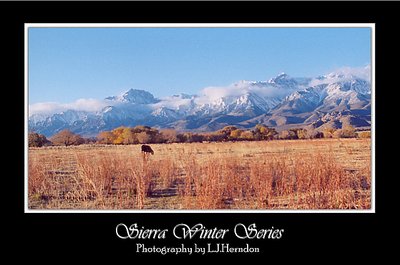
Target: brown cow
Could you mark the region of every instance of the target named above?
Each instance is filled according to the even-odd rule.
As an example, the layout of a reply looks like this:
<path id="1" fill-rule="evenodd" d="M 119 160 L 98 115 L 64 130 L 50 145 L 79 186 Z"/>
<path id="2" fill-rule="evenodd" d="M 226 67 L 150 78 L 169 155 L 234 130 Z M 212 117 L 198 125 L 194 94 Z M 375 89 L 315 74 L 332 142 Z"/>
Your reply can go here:
<path id="1" fill-rule="evenodd" d="M 142 145 L 141 147 L 141 151 L 144 153 L 152 153 L 150 154 L 154 155 L 154 151 L 152 149 L 149 145 Z"/>

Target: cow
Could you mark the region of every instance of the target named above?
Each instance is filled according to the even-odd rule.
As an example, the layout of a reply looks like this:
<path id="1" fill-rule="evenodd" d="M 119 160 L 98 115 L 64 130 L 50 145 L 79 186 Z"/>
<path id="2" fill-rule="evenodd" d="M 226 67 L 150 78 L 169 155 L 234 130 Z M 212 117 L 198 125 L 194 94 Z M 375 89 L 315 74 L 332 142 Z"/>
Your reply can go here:
<path id="1" fill-rule="evenodd" d="M 143 154 L 150 153 L 153 155 L 154 155 L 154 151 L 152 149 L 149 145 L 142 145 L 141 148 L 141 152 L 142 150 Z"/>

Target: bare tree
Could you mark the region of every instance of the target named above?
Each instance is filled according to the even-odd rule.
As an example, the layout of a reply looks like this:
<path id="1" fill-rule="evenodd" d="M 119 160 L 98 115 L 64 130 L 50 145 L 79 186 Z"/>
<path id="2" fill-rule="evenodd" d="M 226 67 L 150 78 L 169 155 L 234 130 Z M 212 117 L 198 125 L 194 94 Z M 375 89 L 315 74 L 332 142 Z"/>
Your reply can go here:
<path id="1" fill-rule="evenodd" d="M 40 147 L 47 144 L 50 144 L 50 142 L 44 135 L 33 132 L 30 132 L 28 136 L 28 143 L 29 147 Z"/>
<path id="2" fill-rule="evenodd" d="M 66 129 L 67 130 L 63 130 L 51 137 L 51 140 L 54 145 L 62 145 L 66 146 L 83 144 L 84 143 L 84 139 L 79 135 L 72 133 L 71 131 Z"/>

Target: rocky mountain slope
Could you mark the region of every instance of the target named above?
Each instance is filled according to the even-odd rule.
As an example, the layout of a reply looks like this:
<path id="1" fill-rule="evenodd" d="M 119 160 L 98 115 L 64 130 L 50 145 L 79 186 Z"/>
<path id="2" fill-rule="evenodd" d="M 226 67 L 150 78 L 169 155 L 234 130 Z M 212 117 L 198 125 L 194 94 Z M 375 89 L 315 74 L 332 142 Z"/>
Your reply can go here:
<path id="1" fill-rule="evenodd" d="M 68 109 L 52 113 L 43 113 L 30 111 L 29 120 L 29 130 L 38 132 L 50 136 L 63 129 L 67 129 L 85 136 L 95 136 L 98 132 L 124 126 L 146 125 L 161 128 L 173 128 L 180 131 L 213 131 L 228 125 L 233 125 L 245 128 L 250 128 L 260 123 L 275 127 L 279 130 L 288 127 L 313 127 L 317 129 L 327 125 L 338 127 L 349 124 L 356 127 L 369 127 L 371 122 L 371 85 L 369 81 L 349 74 L 333 73 L 315 78 L 293 78 L 283 73 L 267 81 L 240 81 L 225 87 L 214 87 L 206 88 L 197 95 L 180 94 L 158 99 L 145 90 L 131 89 L 120 95 L 107 97 L 101 101 L 103 107 L 95 111 L 88 111 Z"/>

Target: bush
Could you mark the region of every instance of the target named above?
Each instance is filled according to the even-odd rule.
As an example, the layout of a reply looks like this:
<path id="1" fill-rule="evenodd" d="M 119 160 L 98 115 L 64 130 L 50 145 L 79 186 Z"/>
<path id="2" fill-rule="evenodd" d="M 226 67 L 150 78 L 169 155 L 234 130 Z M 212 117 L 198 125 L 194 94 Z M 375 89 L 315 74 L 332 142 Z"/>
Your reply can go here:
<path id="1" fill-rule="evenodd" d="M 51 143 L 44 135 L 32 132 L 28 134 L 28 146 L 31 147 L 41 147 L 45 145 L 51 144 Z"/>
<path id="2" fill-rule="evenodd" d="M 339 130 L 334 131 L 332 135 L 333 138 L 344 138 L 343 135 L 343 130 L 341 129 L 337 129 Z"/>
<path id="3" fill-rule="evenodd" d="M 254 137 L 252 132 L 250 131 L 243 131 L 240 136 L 240 139 L 245 140 L 254 140 Z"/>
<path id="4" fill-rule="evenodd" d="M 355 128 L 353 126 L 349 125 L 342 128 L 342 138 L 355 138 L 357 136 L 355 130 Z"/>
<path id="5" fill-rule="evenodd" d="M 371 131 L 361 131 L 363 132 L 359 132 L 358 135 L 359 138 L 371 138 Z"/>
<path id="6" fill-rule="evenodd" d="M 244 131 L 240 129 L 236 129 L 236 130 L 231 131 L 229 138 L 232 140 L 236 140 L 240 139 L 241 136 L 243 132 Z"/>
<path id="7" fill-rule="evenodd" d="M 79 145 L 85 143 L 85 140 L 79 135 L 75 134 L 68 130 L 63 130 L 51 137 L 51 140 L 54 145 L 62 145 L 66 146 L 75 145 Z"/>
<path id="8" fill-rule="evenodd" d="M 323 132 L 319 132 L 319 131 L 314 130 L 310 132 L 309 131 L 309 135 L 310 139 L 315 139 L 313 138 L 317 139 L 324 138 L 324 136 Z"/>
<path id="9" fill-rule="evenodd" d="M 298 139 L 305 139 L 310 138 L 307 130 L 305 129 L 298 129 L 296 132 Z"/>
<path id="10" fill-rule="evenodd" d="M 294 139 L 298 139 L 298 137 L 296 132 L 297 131 L 292 129 L 290 130 L 284 130 L 279 133 L 279 139 L 287 139 L 285 140 Z"/>
<path id="11" fill-rule="evenodd" d="M 140 144 L 169 143 L 185 143 L 204 142 L 245 141 L 283 139 L 304 139 L 342 137 L 354 137 L 354 128 L 348 127 L 337 131 L 331 127 L 325 128 L 323 133 L 311 128 L 295 128 L 282 131 L 278 134 L 274 128 L 270 128 L 262 124 L 257 124 L 253 130 L 238 129 L 234 126 L 226 126 L 218 131 L 203 133 L 185 132 L 179 133 L 173 129 L 165 129 L 158 131 L 157 129 L 146 126 L 126 127 L 119 127 L 110 131 L 104 131 L 98 134 L 97 139 L 97 143 L 108 144 Z"/>
<path id="12" fill-rule="evenodd" d="M 188 132 L 185 133 L 176 135 L 179 142 L 185 143 L 190 143 L 199 142 L 208 141 L 208 137 L 205 136 L 200 134 Z"/>
<path id="13" fill-rule="evenodd" d="M 333 128 L 326 128 L 323 130 L 323 134 L 324 138 L 333 138 L 334 136 L 334 134 L 336 130 Z"/>
<path id="14" fill-rule="evenodd" d="M 274 128 L 270 128 L 262 124 L 257 124 L 253 132 L 254 138 L 256 140 L 271 140 L 278 134 Z"/>
<path id="15" fill-rule="evenodd" d="M 140 144 L 144 144 L 151 143 L 151 139 L 150 135 L 145 132 L 139 132 L 141 133 L 137 133 L 137 138 Z"/>
<path id="16" fill-rule="evenodd" d="M 103 144 L 113 144 L 115 139 L 115 135 L 112 132 L 108 131 L 102 131 L 104 132 L 100 132 L 97 137 L 97 142 Z"/>
<path id="17" fill-rule="evenodd" d="M 161 130 L 161 142 L 172 143 L 177 142 L 178 140 L 177 136 L 177 132 L 175 130 L 171 129 L 163 129 L 165 130 Z"/>

